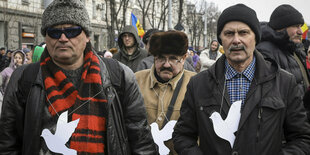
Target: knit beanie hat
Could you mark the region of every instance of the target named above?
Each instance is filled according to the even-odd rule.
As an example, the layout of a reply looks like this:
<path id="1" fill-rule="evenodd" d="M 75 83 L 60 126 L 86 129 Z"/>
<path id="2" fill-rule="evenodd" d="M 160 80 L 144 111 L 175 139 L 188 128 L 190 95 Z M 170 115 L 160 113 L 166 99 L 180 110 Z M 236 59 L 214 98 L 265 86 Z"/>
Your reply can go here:
<path id="1" fill-rule="evenodd" d="M 244 23 L 248 25 L 255 34 L 256 44 L 258 44 L 260 40 L 261 36 L 261 31 L 259 22 L 257 18 L 256 12 L 254 10 L 243 4 L 236 4 L 225 9 L 220 16 L 218 20 L 217 29 L 217 35 L 218 41 L 221 45 L 222 43 L 220 36 L 221 32 L 224 27 L 226 23 L 233 21 L 239 21 Z"/>
<path id="2" fill-rule="evenodd" d="M 293 25 L 304 24 L 304 20 L 302 15 L 300 12 L 290 5 L 286 4 L 284 4 L 279 6 L 272 12 L 269 23 L 269 26 L 275 30 L 277 30 L 285 28 Z"/>
<path id="3" fill-rule="evenodd" d="M 57 25 L 66 24 L 72 24 L 81 26 L 87 36 L 89 36 L 91 31 L 90 21 L 87 10 L 86 9 L 83 3 L 79 0 L 54 0 L 45 10 L 42 17 L 42 22 L 41 33 L 44 37 L 46 34 L 46 30 L 50 27 Z"/>

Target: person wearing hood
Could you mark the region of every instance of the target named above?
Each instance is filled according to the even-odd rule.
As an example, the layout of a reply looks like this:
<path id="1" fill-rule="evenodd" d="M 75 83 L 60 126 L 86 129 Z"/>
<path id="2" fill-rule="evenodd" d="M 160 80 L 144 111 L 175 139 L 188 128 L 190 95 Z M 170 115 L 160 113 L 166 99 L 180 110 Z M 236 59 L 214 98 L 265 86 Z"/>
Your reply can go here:
<path id="1" fill-rule="evenodd" d="M 8 67 L 7 67 L 1 72 L 2 82 L 1 89 L 1 93 L 4 94 L 5 92 L 6 87 L 10 79 L 11 75 L 16 68 L 20 66 L 21 66 L 26 63 L 26 57 L 25 53 L 21 50 L 16 50 L 12 55 L 11 61 Z"/>
<path id="2" fill-rule="evenodd" d="M 23 51 L 26 55 L 26 64 L 28 64 L 32 63 L 32 56 L 33 52 L 29 49 L 27 48 L 23 48 Z"/>
<path id="3" fill-rule="evenodd" d="M 220 57 L 222 55 L 219 51 L 219 46 L 220 46 L 217 40 L 212 40 L 210 44 L 210 49 L 206 49 L 202 51 L 200 55 L 201 67 L 200 71 L 202 71 L 206 70 L 212 66 Z"/>
<path id="4" fill-rule="evenodd" d="M 142 59 L 148 56 L 148 54 L 146 50 L 139 47 L 139 44 L 140 40 L 137 31 L 134 26 L 130 25 L 124 27 L 123 32 L 119 35 L 118 40 L 119 52 L 113 55 L 113 58 L 121 62 L 126 65 L 134 72 L 138 71 L 137 70 L 138 65 Z"/>
<path id="5" fill-rule="evenodd" d="M 261 41 L 256 48 L 263 54 L 265 58 L 270 58 L 274 60 L 279 64 L 281 68 L 295 75 L 298 84 L 304 94 L 305 90 L 309 87 L 309 74 L 306 67 L 306 57 L 305 52 L 301 51 L 298 47 L 302 44 L 301 35 L 302 37 L 302 30 L 301 28 L 304 23 L 303 17 L 301 13 L 290 5 L 284 4 L 279 6 L 272 12 L 269 23 L 267 22 L 261 23 L 262 37 Z"/>

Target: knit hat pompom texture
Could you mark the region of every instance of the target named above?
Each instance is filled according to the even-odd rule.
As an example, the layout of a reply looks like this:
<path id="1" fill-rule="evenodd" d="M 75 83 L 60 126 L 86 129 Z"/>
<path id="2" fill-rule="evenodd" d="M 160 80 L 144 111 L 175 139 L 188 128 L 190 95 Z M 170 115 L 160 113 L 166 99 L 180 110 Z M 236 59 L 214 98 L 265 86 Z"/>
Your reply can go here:
<path id="1" fill-rule="evenodd" d="M 72 24 L 81 26 L 87 36 L 89 36 L 91 31 L 90 21 L 88 13 L 83 3 L 79 0 L 54 0 L 45 10 L 43 14 L 42 21 L 41 33 L 44 37 L 46 34 L 46 30 L 50 27 L 57 25 L 66 24 Z"/>
<path id="2" fill-rule="evenodd" d="M 152 55 L 156 56 L 164 54 L 168 54 L 181 55 L 179 56 L 186 54 L 188 47 L 188 39 L 187 35 L 183 32 L 177 31 L 169 31 L 165 32 L 159 32 L 152 34 L 150 39 L 149 42 L 150 48 L 149 46 L 149 51 Z"/>
<path id="3" fill-rule="evenodd" d="M 284 4 L 279 6 L 272 12 L 269 23 L 269 26 L 275 30 L 279 30 L 293 25 L 304 24 L 304 20 L 302 15 L 300 12 L 290 5 L 286 4 Z"/>
<path id="4" fill-rule="evenodd" d="M 222 43 L 222 42 L 220 38 L 220 35 L 226 23 L 233 21 L 239 21 L 244 23 L 248 25 L 255 34 L 256 44 L 258 44 L 260 40 L 261 36 L 261 31 L 259 21 L 258 19 L 255 11 L 247 6 L 243 4 L 236 4 L 225 9 L 220 16 L 218 20 L 217 29 L 217 35 L 218 41 L 221 45 Z"/>

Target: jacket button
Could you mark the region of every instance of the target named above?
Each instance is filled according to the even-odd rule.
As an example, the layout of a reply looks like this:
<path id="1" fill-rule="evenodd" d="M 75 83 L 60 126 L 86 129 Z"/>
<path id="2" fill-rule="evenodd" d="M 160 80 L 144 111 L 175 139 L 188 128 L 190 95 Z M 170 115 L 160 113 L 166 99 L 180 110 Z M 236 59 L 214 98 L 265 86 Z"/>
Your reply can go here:
<path id="1" fill-rule="evenodd" d="M 238 155 L 238 152 L 237 151 L 233 151 L 232 154 L 233 155 Z"/>

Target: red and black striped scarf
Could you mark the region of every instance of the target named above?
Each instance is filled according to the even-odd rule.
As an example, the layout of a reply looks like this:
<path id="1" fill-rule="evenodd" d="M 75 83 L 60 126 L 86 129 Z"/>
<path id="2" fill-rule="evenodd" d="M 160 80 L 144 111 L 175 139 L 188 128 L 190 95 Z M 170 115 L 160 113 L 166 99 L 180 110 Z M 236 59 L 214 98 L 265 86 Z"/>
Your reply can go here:
<path id="1" fill-rule="evenodd" d="M 90 153 L 93 154 L 103 154 L 105 149 L 106 134 L 107 102 L 106 97 L 103 91 L 102 80 L 100 73 L 99 60 L 97 56 L 91 51 L 84 52 L 84 60 L 81 79 L 79 88 L 76 88 L 70 80 L 66 76 L 62 70 L 52 61 L 50 56 L 46 50 L 42 55 L 41 60 L 42 75 L 44 80 L 44 84 L 47 97 L 47 103 L 50 103 L 48 109 L 52 116 L 57 118 L 63 112 L 68 110 L 68 122 L 73 120 L 80 119 L 79 123 L 68 143 L 71 149 L 77 150 L 78 154 Z M 73 110 L 73 114 L 69 115 Z M 84 102 L 85 104 L 81 106 Z"/>

